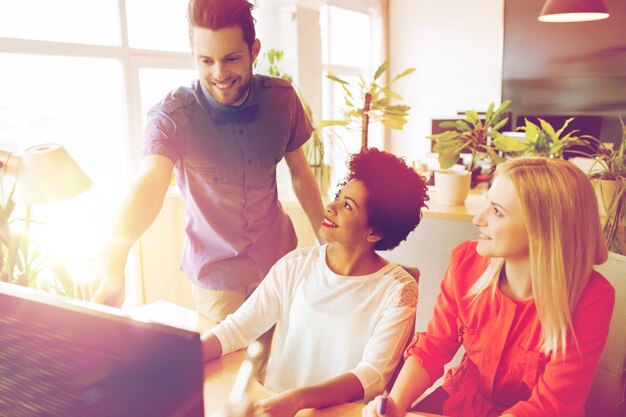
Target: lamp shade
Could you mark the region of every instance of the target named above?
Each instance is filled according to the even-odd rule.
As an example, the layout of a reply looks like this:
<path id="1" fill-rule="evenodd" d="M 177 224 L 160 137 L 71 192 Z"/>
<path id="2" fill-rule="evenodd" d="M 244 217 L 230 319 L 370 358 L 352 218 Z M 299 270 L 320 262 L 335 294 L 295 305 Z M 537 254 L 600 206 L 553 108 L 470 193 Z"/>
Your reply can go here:
<path id="1" fill-rule="evenodd" d="M 609 17 L 608 9 L 602 0 L 547 0 L 544 5 L 538 20 L 545 22 L 576 22 L 598 20 L 605 19 Z"/>
<path id="2" fill-rule="evenodd" d="M 92 182 L 69 154 L 64 147 L 59 144 L 50 143 L 33 146 L 27 149 L 21 157 L 21 165 L 18 175 L 13 200 L 18 203 L 31 204 L 40 204 L 64 200 L 84 192 L 91 186 Z"/>

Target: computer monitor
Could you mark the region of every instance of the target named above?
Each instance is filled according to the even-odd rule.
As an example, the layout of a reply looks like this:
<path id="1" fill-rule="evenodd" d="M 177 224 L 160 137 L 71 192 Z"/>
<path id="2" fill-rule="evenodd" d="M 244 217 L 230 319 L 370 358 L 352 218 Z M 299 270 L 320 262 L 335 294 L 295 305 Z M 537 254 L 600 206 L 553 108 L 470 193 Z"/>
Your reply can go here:
<path id="1" fill-rule="evenodd" d="M 0 415 L 16 417 L 90 417 L 94 416 L 123 417 L 204 417 L 202 392 L 203 386 L 203 372 L 199 334 L 157 323 L 148 323 L 37 293 L 30 289 L 7 283 L 0 283 Z"/>

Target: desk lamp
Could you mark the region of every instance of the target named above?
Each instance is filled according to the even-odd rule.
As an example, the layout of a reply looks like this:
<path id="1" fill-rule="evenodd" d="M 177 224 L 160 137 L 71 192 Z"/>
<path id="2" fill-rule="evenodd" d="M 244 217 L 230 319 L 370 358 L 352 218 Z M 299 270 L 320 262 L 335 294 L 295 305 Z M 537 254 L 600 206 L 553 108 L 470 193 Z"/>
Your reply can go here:
<path id="1" fill-rule="evenodd" d="M 17 155 L 12 152 L 0 149 L 0 179 L 7 175 L 16 177 L 15 187 L 12 193 L 13 202 L 23 204 L 25 208 L 23 238 L 23 251 L 25 272 L 28 273 L 28 252 L 27 248 L 31 214 L 31 205 L 61 201 L 79 194 L 91 187 L 91 181 L 61 144 L 49 143 L 34 146 L 27 148 L 22 155 Z M 10 278 L 12 278 L 14 264 L 8 266 Z M 7 200 L 6 205 L 13 204 Z M 9 218 L 2 219 L 8 222 Z M 3 230 L 7 225 L 2 225 Z M 5 235 L 7 242 L 9 237 Z"/>

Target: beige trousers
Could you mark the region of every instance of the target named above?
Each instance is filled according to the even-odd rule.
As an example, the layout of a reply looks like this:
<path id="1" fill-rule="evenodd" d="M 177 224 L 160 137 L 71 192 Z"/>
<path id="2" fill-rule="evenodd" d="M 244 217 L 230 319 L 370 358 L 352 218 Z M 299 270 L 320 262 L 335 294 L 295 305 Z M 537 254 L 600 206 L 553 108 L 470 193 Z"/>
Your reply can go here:
<path id="1" fill-rule="evenodd" d="M 196 306 L 198 317 L 197 329 L 202 334 L 208 330 L 218 325 L 227 315 L 232 313 L 237 310 L 256 288 L 259 284 L 255 284 L 235 290 L 208 290 L 196 285 L 192 285 L 192 291 Z M 259 361 L 256 365 L 257 369 L 255 373 L 256 378 L 262 385 L 264 382 L 266 369 L 270 351 L 275 325 L 257 339 L 263 346 L 263 352 Z"/>
<path id="2" fill-rule="evenodd" d="M 227 315 L 232 313 L 237 310 L 256 288 L 257 284 L 234 290 L 209 290 L 192 284 L 192 292 L 198 314 L 198 329 L 204 331 L 210 329 L 220 323 Z"/>

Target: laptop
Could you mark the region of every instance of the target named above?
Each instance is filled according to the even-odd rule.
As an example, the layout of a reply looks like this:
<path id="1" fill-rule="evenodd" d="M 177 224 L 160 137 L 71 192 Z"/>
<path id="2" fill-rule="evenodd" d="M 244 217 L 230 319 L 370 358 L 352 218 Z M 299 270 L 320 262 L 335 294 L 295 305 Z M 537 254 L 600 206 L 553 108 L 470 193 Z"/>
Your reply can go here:
<path id="1" fill-rule="evenodd" d="M 157 323 L 147 323 L 116 314 L 114 309 L 96 309 L 88 307 L 89 303 L 73 302 L 38 293 L 31 289 L 7 283 L 0 283 L 0 416 L 23 417 L 203 417 L 203 369 L 200 337 L 198 333 Z"/>

